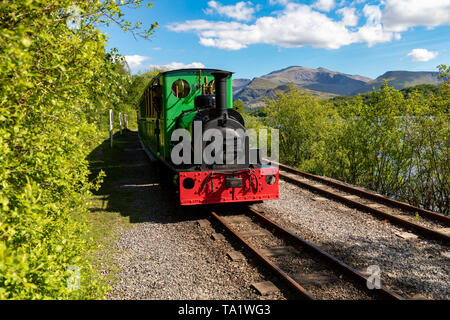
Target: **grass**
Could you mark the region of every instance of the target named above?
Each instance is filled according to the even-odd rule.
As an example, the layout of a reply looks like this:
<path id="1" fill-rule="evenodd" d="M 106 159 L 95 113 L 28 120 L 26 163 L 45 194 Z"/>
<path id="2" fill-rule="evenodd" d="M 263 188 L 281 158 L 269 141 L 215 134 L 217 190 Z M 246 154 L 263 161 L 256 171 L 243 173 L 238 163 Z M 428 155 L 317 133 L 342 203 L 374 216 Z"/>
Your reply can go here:
<path id="1" fill-rule="evenodd" d="M 104 140 L 99 146 L 94 149 L 88 157 L 92 173 L 92 178 L 96 177 L 101 170 L 106 173 L 101 187 L 90 199 L 88 205 L 90 212 L 88 219 L 89 225 L 89 232 L 88 236 L 92 239 L 97 250 L 89 258 L 94 266 L 107 282 L 109 287 L 119 280 L 119 274 L 122 268 L 116 264 L 113 257 L 120 252 L 116 245 L 117 241 L 122 233 L 132 227 L 129 215 L 124 215 L 123 212 L 138 214 L 132 206 L 132 193 L 122 190 L 118 190 L 116 185 L 119 180 L 123 178 L 121 158 L 121 154 L 127 143 L 127 132 L 124 132 L 122 136 L 118 133 L 115 133 L 113 141 L 113 148 L 111 148 L 109 138 Z"/>

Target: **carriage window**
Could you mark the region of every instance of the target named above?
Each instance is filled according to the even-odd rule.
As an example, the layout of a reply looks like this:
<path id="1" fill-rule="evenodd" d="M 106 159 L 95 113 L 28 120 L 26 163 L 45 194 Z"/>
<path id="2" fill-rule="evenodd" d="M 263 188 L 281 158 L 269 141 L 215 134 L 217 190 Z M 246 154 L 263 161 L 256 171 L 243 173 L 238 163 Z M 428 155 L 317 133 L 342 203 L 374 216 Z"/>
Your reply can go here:
<path id="1" fill-rule="evenodd" d="M 172 93 L 178 98 L 184 98 L 188 95 L 190 91 L 190 87 L 188 82 L 182 79 L 179 79 L 175 81 L 172 86 Z"/>
<path id="2" fill-rule="evenodd" d="M 147 90 L 145 95 L 146 109 L 146 118 L 150 117 L 151 115 L 151 108 L 150 97 L 151 93 L 150 90 Z"/>
<path id="3" fill-rule="evenodd" d="M 162 87 L 159 85 L 155 85 L 157 86 L 152 87 L 152 113 L 152 117 L 156 118 L 160 118 L 161 113 L 162 109 Z"/>

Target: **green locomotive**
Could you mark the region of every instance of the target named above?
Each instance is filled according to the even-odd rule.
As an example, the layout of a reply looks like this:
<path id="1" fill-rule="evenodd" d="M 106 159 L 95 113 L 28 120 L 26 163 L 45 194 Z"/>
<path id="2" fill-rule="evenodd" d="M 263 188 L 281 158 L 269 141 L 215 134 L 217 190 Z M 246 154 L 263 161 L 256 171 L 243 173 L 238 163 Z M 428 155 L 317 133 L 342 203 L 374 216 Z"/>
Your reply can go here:
<path id="1" fill-rule="evenodd" d="M 243 118 L 232 106 L 232 72 L 213 69 L 182 69 L 159 73 L 146 87 L 138 105 L 138 128 L 141 144 L 150 157 L 156 158 L 164 164 L 172 174 L 179 191 L 181 205 L 192 205 L 227 202 L 260 201 L 270 199 L 278 199 L 278 167 L 263 165 L 258 157 L 258 151 L 249 149 L 248 142 L 245 138 L 245 126 Z M 224 139 L 213 152 L 215 157 L 225 155 L 227 148 L 235 149 L 231 157 L 234 162 L 213 162 L 204 160 L 179 163 L 173 159 L 176 146 L 179 142 L 173 139 L 174 133 L 179 129 L 187 131 L 192 139 L 183 142 L 182 151 L 183 159 L 197 159 L 197 149 L 201 152 L 213 143 L 215 139 L 204 139 L 209 131 L 214 130 Z M 252 151 L 256 154 L 257 162 L 250 162 Z M 239 154 L 245 157 L 244 161 L 236 161 Z M 243 144 L 236 143 L 242 138 Z"/>

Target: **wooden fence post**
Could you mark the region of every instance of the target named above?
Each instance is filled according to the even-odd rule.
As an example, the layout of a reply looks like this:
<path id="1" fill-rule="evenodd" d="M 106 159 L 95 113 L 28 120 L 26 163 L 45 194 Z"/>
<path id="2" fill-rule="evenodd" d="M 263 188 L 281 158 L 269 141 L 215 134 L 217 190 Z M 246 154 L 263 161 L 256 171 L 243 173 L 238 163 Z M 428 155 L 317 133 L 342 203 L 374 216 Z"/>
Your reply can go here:
<path id="1" fill-rule="evenodd" d="M 122 115 L 120 111 L 119 113 L 119 123 L 120 135 L 122 135 Z"/>
<path id="2" fill-rule="evenodd" d="M 110 143 L 111 149 L 113 146 L 113 111 L 111 107 L 109 110 L 109 122 L 110 138 Z"/>

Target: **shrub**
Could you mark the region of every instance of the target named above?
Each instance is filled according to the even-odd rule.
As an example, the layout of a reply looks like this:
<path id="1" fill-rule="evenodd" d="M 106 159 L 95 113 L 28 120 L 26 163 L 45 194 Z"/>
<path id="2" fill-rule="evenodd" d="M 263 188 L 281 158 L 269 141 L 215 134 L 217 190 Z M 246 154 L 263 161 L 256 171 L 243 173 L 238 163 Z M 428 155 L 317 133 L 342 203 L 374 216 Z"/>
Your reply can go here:
<path id="1" fill-rule="evenodd" d="M 109 107 L 120 110 L 128 77 L 119 72 L 118 62 L 120 58 L 115 52 L 105 53 L 105 35 L 95 28 L 95 24 L 115 20 L 120 22 L 121 11 L 114 1 L 28 0 L 13 0 L 0 3 L 0 248 L 0 299 L 57 299 L 94 298 L 103 296 L 104 289 L 90 266 L 87 256 L 92 248 L 91 243 L 85 238 L 86 230 L 87 200 L 91 191 L 100 181 L 88 181 L 89 170 L 86 156 L 96 143 Z M 73 7 L 81 13 L 80 24 L 77 28 L 67 28 L 66 19 L 74 13 Z M 79 290 L 68 288 L 67 281 L 73 279 L 78 271 L 79 266 L 81 274 L 81 286 Z M 124 28 L 134 29 L 131 25 L 123 24 Z"/>

